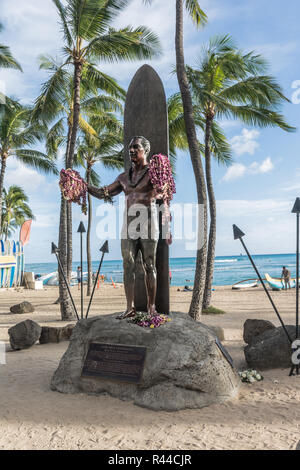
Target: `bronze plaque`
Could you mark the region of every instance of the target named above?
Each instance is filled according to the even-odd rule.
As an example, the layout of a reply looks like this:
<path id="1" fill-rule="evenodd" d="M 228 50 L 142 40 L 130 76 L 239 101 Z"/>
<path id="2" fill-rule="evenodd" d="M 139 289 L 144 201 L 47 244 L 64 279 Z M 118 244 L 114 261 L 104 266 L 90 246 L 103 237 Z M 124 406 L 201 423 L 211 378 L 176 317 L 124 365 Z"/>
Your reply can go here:
<path id="1" fill-rule="evenodd" d="M 97 377 L 121 382 L 140 383 L 142 377 L 147 347 L 116 344 L 96 343 L 90 343 L 88 351 L 82 371 L 82 377 Z"/>

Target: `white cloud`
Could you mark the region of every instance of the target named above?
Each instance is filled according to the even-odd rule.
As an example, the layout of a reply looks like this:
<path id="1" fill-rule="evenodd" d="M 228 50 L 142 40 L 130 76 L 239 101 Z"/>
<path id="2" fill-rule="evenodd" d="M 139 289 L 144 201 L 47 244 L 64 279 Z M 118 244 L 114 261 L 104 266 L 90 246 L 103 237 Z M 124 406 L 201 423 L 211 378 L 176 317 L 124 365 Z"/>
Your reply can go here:
<path id="1" fill-rule="evenodd" d="M 253 155 L 255 151 L 259 148 L 259 143 L 255 140 L 260 136 L 260 132 L 256 130 L 250 130 L 243 128 L 241 135 L 237 135 L 233 137 L 230 141 L 232 147 L 234 151 L 237 155 L 242 155 L 247 153 Z"/>
<path id="2" fill-rule="evenodd" d="M 261 164 L 254 162 L 250 165 L 248 169 L 250 173 L 255 174 L 263 173 L 267 173 L 271 171 L 274 167 L 270 157 L 267 157 Z"/>
<path id="3" fill-rule="evenodd" d="M 275 167 L 270 157 L 267 157 L 262 163 L 254 162 L 248 166 L 241 164 L 237 163 L 230 166 L 222 179 L 224 181 L 230 181 L 242 178 L 243 177 L 248 174 L 249 175 L 262 174 L 270 172 Z"/>
<path id="4" fill-rule="evenodd" d="M 22 187 L 26 192 L 28 191 L 32 192 L 38 190 L 42 185 L 44 186 L 46 182 L 44 175 L 40 174 L 36 170 L 27 167 L 13 158 L 8 160 L 8 164 L 6 173 L 5 178 L 5 187 L 12 185 L 17 185 Z"/>
<path id="5" fill-rule="evenodd" d="M 229 167 L 226 173 L 223 178 L 224 181 L 229 181 L 241 178 L 242 177 L 245 175 L 247 169 L 245 165 L 236 163 L 238 164 L 233 164 L 233 165 Z"/>

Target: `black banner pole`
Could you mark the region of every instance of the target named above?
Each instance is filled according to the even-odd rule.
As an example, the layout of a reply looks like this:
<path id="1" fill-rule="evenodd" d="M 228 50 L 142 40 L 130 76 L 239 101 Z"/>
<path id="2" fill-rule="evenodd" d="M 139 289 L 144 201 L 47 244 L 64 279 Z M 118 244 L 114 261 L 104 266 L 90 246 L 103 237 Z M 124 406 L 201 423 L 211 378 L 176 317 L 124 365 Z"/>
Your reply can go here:
<path id="1" fill-rule="evenodd" d="M 296 296 L 296 339 L 298 339 L 299 333 L 299 223 L 300 203 L 300 199 L 298 198 L 297 197 L 293 207 L 292 212 L 296 214 L 296 278 L 295 282 Z M 293 364 L 290 373 L 290 375 L 294 375 L 294 370 L 296 367 L 296 374 L 299 375 L 299 365 L 297 365 Z"/>
<path id="2" fill-rule="evenodd" d="M 263 281 L 251 256 L 246 247 L 245 243 L 243 242 L 242 238 L 245 234 L 235 225 L 233 225 L 234 239 L 239 239 L 243 246 L 252 265 L 264 289 L 279 320 L 283 328 L 290 343 L 292 343 L 292 341 L 283 321 L 282 320 L 280 315 Z"/>
<path id="3" fill-rule="evenodd" d="M 95 290 L 98 278 L 99 277 L 101 268 L 105 253 L 109 253 L 108 242 L 107 240 L 102 247 L 100 249 L 101 253 L 102 251 L 102 256 L 100 261 L 98 269 L 94 283 L 93 290 L 90 299 L 88 307 L 85 318 L 87 318 L 89 313 L 90 308 Z"/>
<path id="4" fill-rule="evenodd" d="M 83 319 L 83 242 L 82 238 L 84 233 L 86 232 L 83 222 L 80 222 L 77 232 L 80 233 L 80 253 L 81 271 L 81 319 Z"/>

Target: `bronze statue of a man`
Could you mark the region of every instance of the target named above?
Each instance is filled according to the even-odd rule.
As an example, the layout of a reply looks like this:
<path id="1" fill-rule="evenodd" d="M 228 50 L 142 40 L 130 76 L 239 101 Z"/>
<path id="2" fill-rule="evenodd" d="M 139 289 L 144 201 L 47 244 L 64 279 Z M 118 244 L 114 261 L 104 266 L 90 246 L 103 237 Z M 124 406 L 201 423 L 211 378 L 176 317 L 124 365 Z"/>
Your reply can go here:
<path id="1" fill-rule="evenodd" d="M 153 315 L 157 314 L 155 304 L 157 283 L 156 264 L 156 253 L 159 234 L 158 220 L 156 206 L 156 193 L 149 178 L 147 158 L 150 152 L 150 144 L 148 140 L 141 136 L 133 137 L 129 145 L 129 153 L 132 164 L 130 170 L 119 175 L 115 182 L 103 188 L 98 188 L 88 185 L 88 192 L 92 195 L 100 199 L 106 199 L 119 194 L 123 191 L 126 197 L 125 209 L 123 226 L 121 234 L 121 248 L 123 260 L 124 274 L 124 285 L 127 302 L 127 307 L 125 311 L 116 318 L 122 319 L 134 316 L 136 312 L 134 301 L 135 271 L 135 264 L 137 255 L 139 250 L 141 251 L 145 274 L 147 297 L 147 305 L 148 313 Z M 140 220 L 139 228 L 139 232 L 135 229 L 132 230 L 133 222 L 137 216 L 137 212 L 146 214 L 146 218 Z"/>

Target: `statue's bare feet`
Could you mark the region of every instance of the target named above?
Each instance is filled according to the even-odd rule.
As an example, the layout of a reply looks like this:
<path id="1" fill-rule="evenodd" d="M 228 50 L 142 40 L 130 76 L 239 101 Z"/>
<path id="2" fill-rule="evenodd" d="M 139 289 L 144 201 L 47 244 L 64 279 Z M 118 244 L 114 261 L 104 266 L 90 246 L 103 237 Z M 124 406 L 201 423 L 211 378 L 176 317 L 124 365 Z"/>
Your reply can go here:
<path id="1" fill-rule="evenodd" d="M 159 315 L 158 314 L 158 312 L 156 310 L 155 305 L 152 305 L 148 306 L 148 314 L 152 315 L 153 316 Z"/>
<path id="2" fill-rule="evenodd" d="M 127 309 L 116 317 L 116 319 L 122 320 L 123 319 L 133 317 L 135 316 L 136 312 L 135 308 L 130 308 L 132 309 Z"/>

